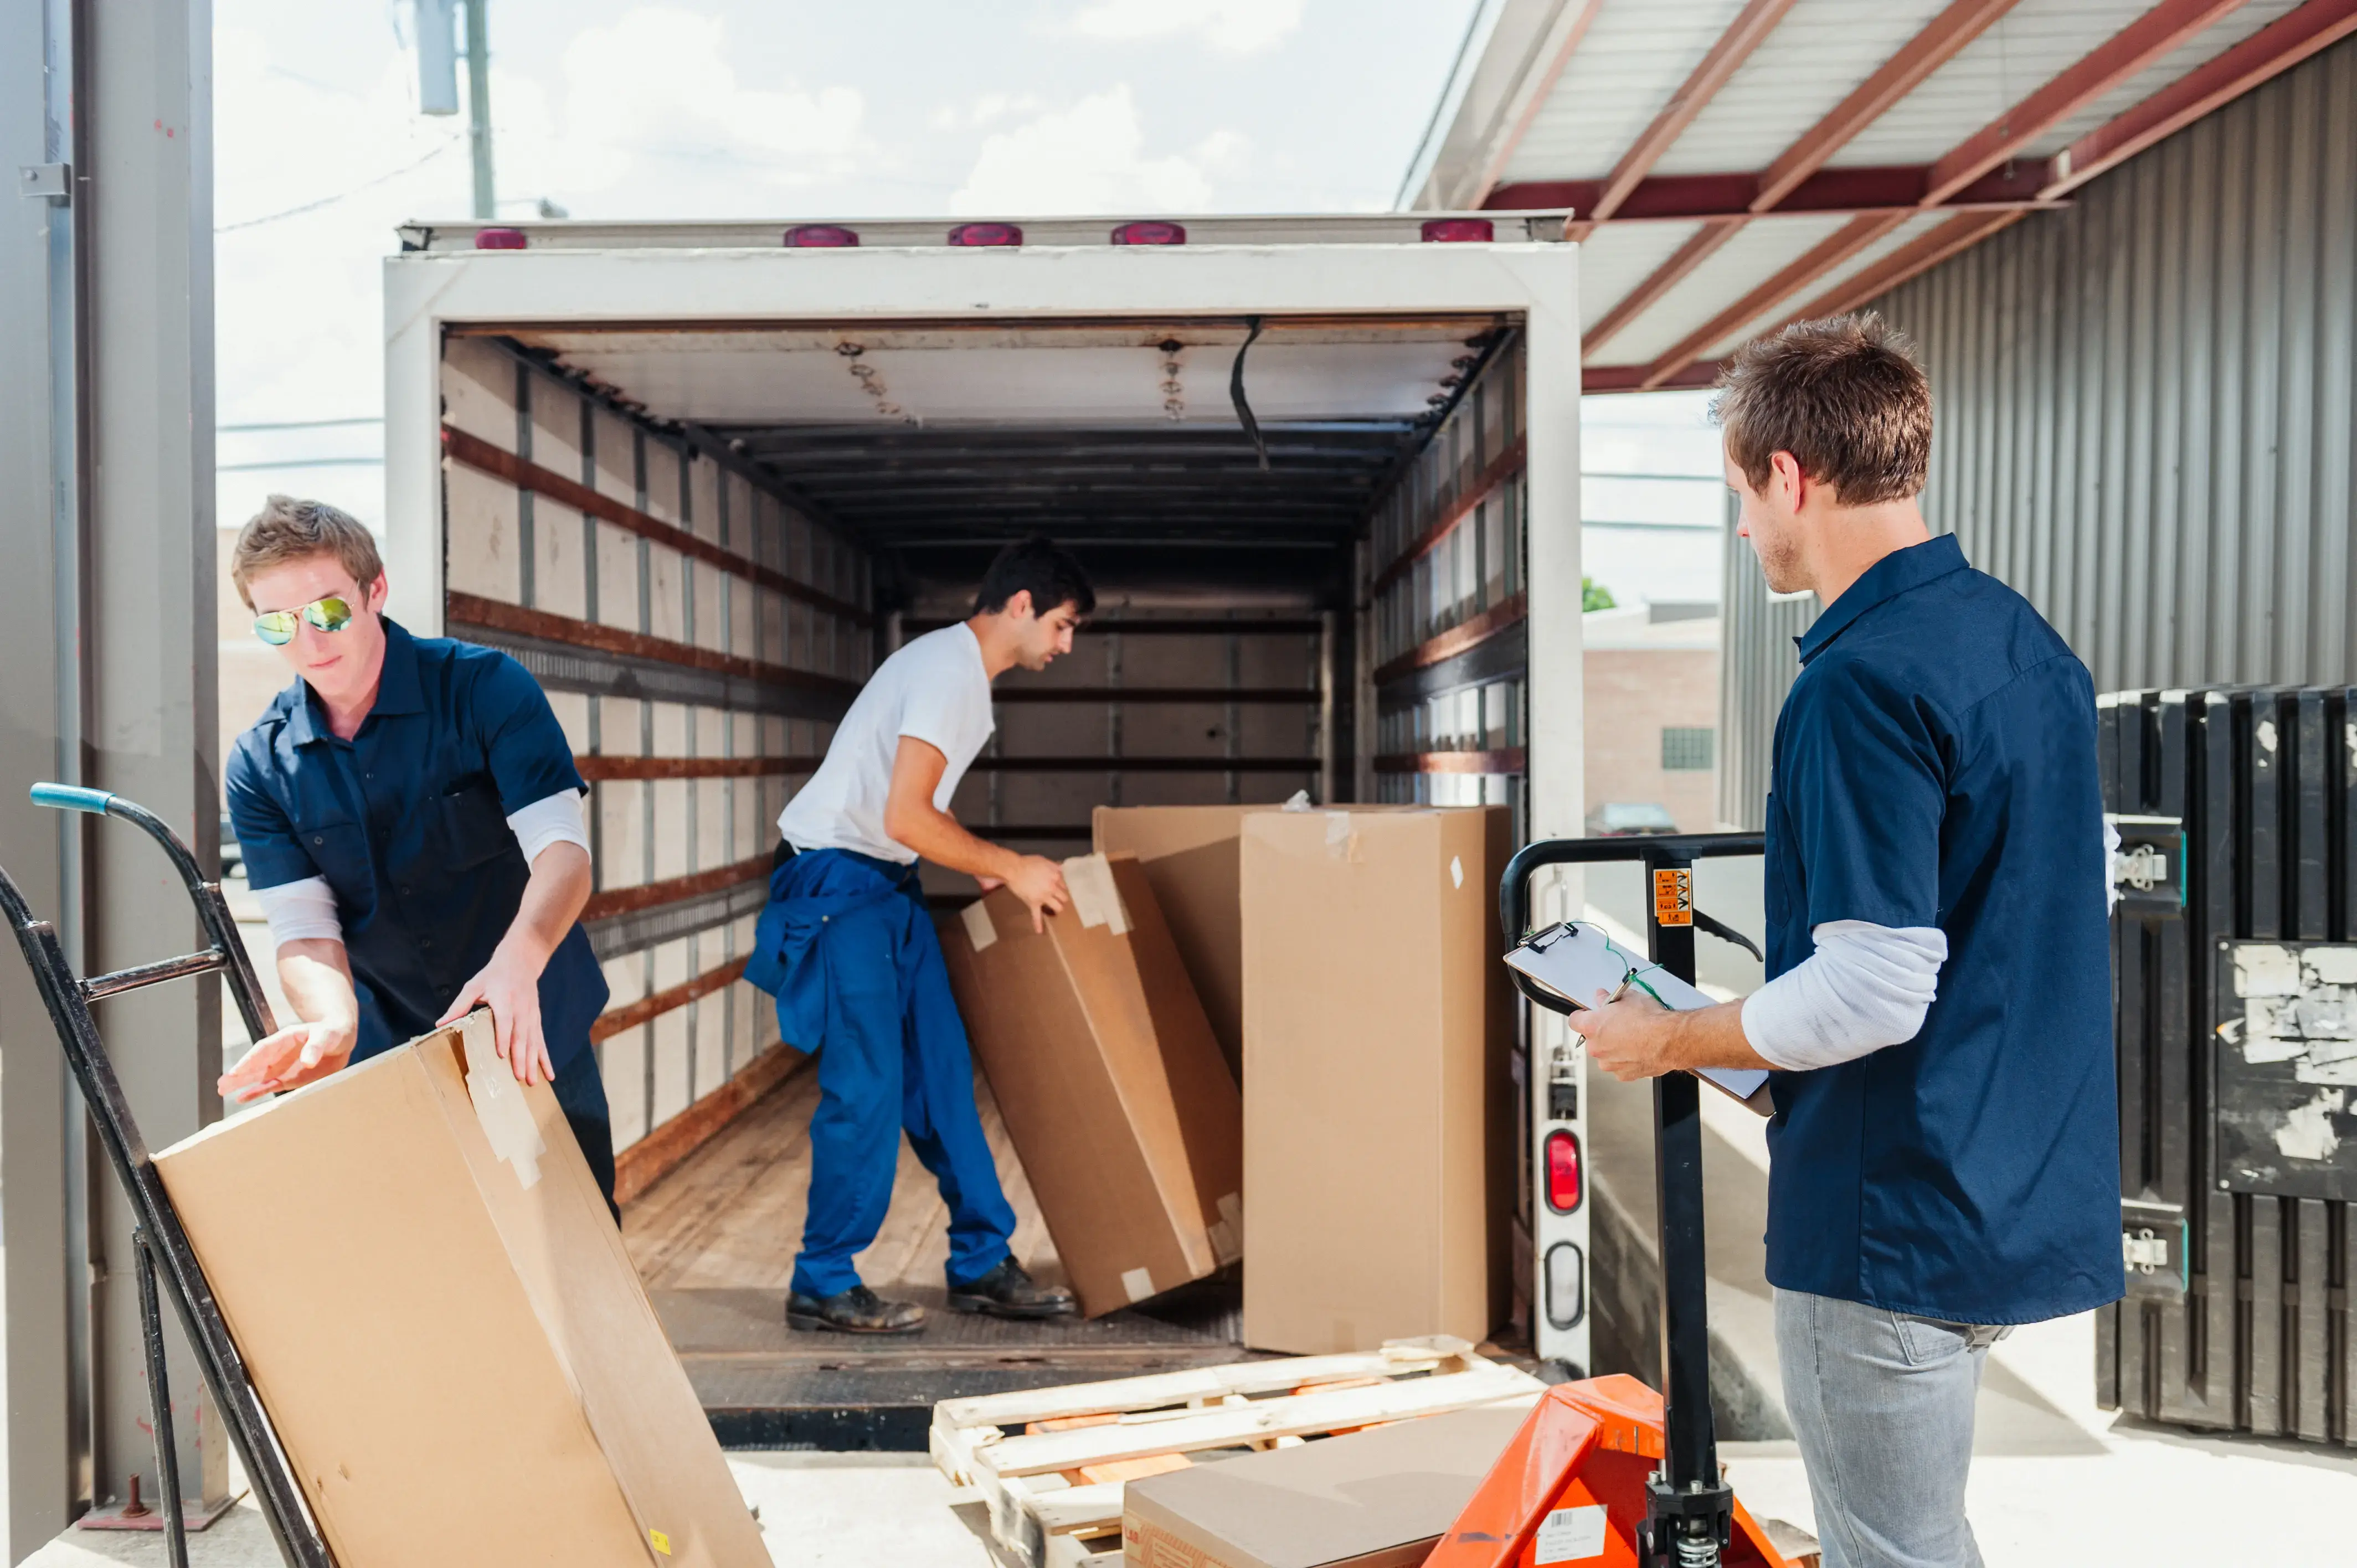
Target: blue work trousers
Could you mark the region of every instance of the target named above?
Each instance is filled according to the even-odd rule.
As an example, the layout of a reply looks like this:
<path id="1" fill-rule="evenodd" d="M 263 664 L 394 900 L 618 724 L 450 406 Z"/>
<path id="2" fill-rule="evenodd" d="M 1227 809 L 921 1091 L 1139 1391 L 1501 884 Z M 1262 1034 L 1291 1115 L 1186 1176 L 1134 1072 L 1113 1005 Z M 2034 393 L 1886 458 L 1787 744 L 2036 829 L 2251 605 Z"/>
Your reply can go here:
<path id="1" fill-rule="evenodd" d="M 976 1279 L 1008 1256 L 1015 1218 L 1003 1192 L 976 1109 L 969 1042 L 955 1005 L 916 869 L 844 851 L 825 850 L 798 854 L 776 868 L 746 977 L 775 996 L 784 1040 L 816 1054 L 821 1101 L 810 1126 L 813 1168 L 802 1241 L 792 1279 L 793 1289 L 823 1299 L 860 1283 L 852 1258 L 873 1242 L 891 1201 L 901 1131 L 936 1182 L 950 1213 L 948 1278 L 952 1286 Z"/>

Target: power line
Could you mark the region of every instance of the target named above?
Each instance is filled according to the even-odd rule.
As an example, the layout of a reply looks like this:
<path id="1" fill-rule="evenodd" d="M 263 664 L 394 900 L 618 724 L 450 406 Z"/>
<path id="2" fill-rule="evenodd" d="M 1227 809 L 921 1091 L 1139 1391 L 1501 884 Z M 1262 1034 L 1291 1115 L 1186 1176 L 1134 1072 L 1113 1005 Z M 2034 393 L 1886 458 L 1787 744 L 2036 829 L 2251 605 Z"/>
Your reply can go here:
<path id="1" fill-rule="evenodd" d="M 213 231 L 219 234 L 249 229 L 320 209 L 415 170 L 457 145 L 460 136 L 453 134 L 414 161 L 339 193 L 274 213 L 218 227 Z"/>

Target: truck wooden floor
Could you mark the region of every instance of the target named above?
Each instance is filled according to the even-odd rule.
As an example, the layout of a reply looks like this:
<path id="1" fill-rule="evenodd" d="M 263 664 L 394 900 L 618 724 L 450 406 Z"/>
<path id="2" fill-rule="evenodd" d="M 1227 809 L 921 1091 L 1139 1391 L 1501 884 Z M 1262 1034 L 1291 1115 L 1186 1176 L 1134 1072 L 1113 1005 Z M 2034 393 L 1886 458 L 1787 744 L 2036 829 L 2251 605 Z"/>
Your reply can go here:
<path id="1" fill-rule="evenodd" d="M 1212 1280 L 1095 1321 L 1022 1324 L 950 1313 L 943 1305 L 947 1212 L 931 1180 L 903 1141 L 891 1208 L 875 1243 L 856 1259 L 862 1279 L 882 1294 L 925 1303 L 930 1317 L 921 1335 L 877 1338 L 790 1331 L 782 1312 L 805 1210 L 811 1156 L 807 1125 L 819 1099 L 815 1070 L 805 1063 L 623 1210 L 625 1244 L 724 1444 L 737 1447 L 923 1448 L 932 1402 L 948 1398 L 1241 1359 L 1239 1292 L 1232 1280 Z M 1063 1271 L 986 1085 L 977 1075 L 976 1097 L 1006 1194 L 1018 1218 L 1013 1250 L 1034 1276 L 1060 1283 Z"/>

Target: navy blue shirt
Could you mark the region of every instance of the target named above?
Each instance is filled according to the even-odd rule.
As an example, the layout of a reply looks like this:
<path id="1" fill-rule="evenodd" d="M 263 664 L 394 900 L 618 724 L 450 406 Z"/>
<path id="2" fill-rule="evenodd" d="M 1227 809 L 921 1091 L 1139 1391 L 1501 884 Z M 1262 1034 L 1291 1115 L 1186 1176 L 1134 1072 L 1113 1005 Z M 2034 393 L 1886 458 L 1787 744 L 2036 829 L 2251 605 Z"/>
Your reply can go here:
<path id="1" fill-rule="evenodd" d="M 2122 1296 L 2117 1125 L 2103 838 L 2092 679 L 2063 641 L 2018 593 L 1968 566 L 1953 536 L 1942 536 L 1877 562 L 1797 639 L 1803 666 L 1777 724 L 1767 817 L 1765 902 L 1771 979 L 1811 956 L 1814 926 L 1842 919 L 1943 930 L 1949 949 L 1923 1027 L 1913 1039 L 1824 1069 L 1774 1073 L 1767 1276 L 1777 1286 L 1956 1322 L 2029 1323 L 2089 1309 Z"/>
<path id="2" fill-rule="evenodd" d="M 510 655 L 455 639 L 416 639 L 387 618 L 383 665 L 375 705 L 350 741 L 337 737 L 307 684 L 297 679 L 235 743 L 226 771 L 227 803 L 253 887 L 261 889 L 323 876 L 333 891 L 361 1006 L 357 1061 L 429 1031 L 465 983 L 486 964 L 518 912 L 530 871 L 506 815 L 565 789 L 583 789 L 569 745 L 536 681 Z M 589 1030 L 609 992 L 583 928 L 576 923 L 552 956 L 539 984 L 544 1038 L 558 1074 L 590 1049 Z"/>

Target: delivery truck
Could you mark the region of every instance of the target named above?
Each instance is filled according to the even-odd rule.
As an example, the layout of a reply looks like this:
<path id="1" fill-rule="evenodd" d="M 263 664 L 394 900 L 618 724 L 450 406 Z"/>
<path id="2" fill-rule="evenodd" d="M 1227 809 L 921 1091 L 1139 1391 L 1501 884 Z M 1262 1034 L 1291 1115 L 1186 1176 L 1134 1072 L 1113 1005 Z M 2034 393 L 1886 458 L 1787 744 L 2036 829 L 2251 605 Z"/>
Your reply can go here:
<path id="1" fill-rule="evenodd" d="M 1088 852 L 1099 807 L 1368 804 L 1505 807 L 1515 842 L 1581 832 L 1578 256 L 1557 213 L 834 223 L 416 223 L 385 265 L 387 528 L 393 614 L 417 633 L 457 635 L 513 652 L 546 686 L 590 784 L 597 885 L 586 917 L 614 994 L 597 1026 L 634 1256 L 724 1439 L 842 1446 L 906 1441 L 933 1399 L 1247 1355 L 1232 1280 L 1220 1276 L 1083 1323 L 1016 1325 L 940 1315 L 926 1336 L 886 1346 L 786 1332 L 776 1310 L 800 1230 L 794 1162 L 814 1089 L 763 997 L 739 981 L 784 802 L 813 769 L 861 680 L 901 640 L 963 616 L 985 562 L 1006 541 L 1042 532 L 1076 550 L 1096 575 L 1099 608 L 1070 658 L 998 683 L 996 734 L 953 804 L 980 835 L 1059 856 Z M 1588 1211 L 1580 1067 L 1558 1020 L 1542 1015 L 1486 1066 L 1512 1111 L 1489 1177 L 1512 1283 L 1494 1328 L 1546 1359 L 1589 1368 Z M 911 1158 L 891 1222 L 861 1267 L 878 1287 L 939 1273 L 940 1213 Z M 1395 1159 L 1394 1149 L 1326 1142 L 1337 1191 Z M 1314 1089 L 1288 1081 L 1282 1115 L 1333 1131 Z M 1030 1245 L 1040 1239 L 1038 1208 L 1010 1151 L 1003 1165 Z M 1568 877 L 1540 903 L 1543 921 L 1578 912 Z M 927 885 L 945 911 L 975 891 L 944 876 Z M 1244 1192 L 1242 1249 L 1250 1276 L 1253 1196 Z"/>

